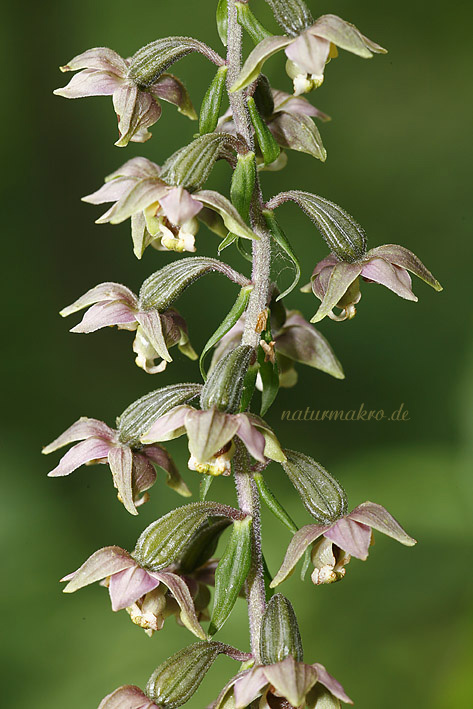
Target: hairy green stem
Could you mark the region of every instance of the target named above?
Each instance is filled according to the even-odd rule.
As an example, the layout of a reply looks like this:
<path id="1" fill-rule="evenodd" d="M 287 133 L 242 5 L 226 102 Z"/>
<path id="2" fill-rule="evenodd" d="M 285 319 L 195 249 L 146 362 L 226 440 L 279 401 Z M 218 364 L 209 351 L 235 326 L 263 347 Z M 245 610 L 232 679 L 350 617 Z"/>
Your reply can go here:
<path id="1" fill-rule="evenodd" d="M 257 663 L 261 661 L 259 645 L 261 620 L 266 606 L 262 550 L 261 535 L 259 492 L 249 467 L 249 460 L 247 452 L 240 449 L 234 459 L 235 480 L 240 508 L 244 513 L 252 517 L 252 562 L 246 585 L 251 643 L 252 652 Z M 261 329 L 261 315 L 267 308 L 270 285 L 270 266 L 271 248 L 270 239 L 262 213 L 262 199 L 260 183 L 257 177 L 251 216 L 252 228 L 261 239 L 253 244 L 252 284 L 253 288 L 246 313 L 245 328 L 241 343 L 257 348 L 259 344 Z M 241 68 L 242 31 L 237 18 L 237 11 L 234 0 L 228 0 L 228 43 L 227 62 L 228 66 L 227 85 L 229 89 L 235 83 Z M 246 101 L 246 93 L 242 91 L 232 93 L 228 92 L 237 134 L 246 142 L 248 150 L 254 150 L 254 143 Z"/>
<path id="2" fill-rule="evenodd" d="M 234 470 L 235 482 L 240 509 L 244 514 L 252 517 L 252 561 L 246 584 L 246 592 L 248 608 L 252 654 L 257 664 L 261 663 L 260 646 L 260 636 L 261 622 L 266 606 L 266 600 L 264 578 L 261 533 L 260 502 L 258 489 L 249 467 L 249 458 L 246 450 L 240 445 L 234 458 Z"/>

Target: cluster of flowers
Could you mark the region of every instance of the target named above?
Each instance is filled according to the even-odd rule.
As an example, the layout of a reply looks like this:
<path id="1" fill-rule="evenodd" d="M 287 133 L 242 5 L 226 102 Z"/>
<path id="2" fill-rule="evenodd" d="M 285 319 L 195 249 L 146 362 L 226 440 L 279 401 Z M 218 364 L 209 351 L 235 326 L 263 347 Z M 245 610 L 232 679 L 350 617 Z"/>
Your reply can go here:
<path id="1" fill-rule="evenodd" d="M 314 585 L 333 583 L 344 577 L 350 557 L 367 560 L 374 529 L 409 547 L 416 543 L 383 506 L 367 501 L 349 512 L 346 496 L 339 483 L 312 458 L 283 448 L 265 420 L 248 409 L 255 388 L 262 390 L 262 416 L 272 403 L 280 386 L 293 386 L 297 380 L 296 363 L 302 363 L 342 380 L 343 368 L 323 335 L 312 325 L 328 317 L 337 322 L 353 318 L 361 297 L 360 282 L 381 284 L 404 299 L 414 301 L 411 272 L 438 291 L 442 286 L 411 251 L 392 243 L 368 250 L 364 231 L 347 212 L 323 197 L 294 189 L 262 202 L 258 172 L 284 168 L 287 149 L 302 152 L 324 161 L 327 155 L 313 118 L 325 121 L 330 118 L 302 97 L 322 84 L 327 63 L 342 49 L 364 58 L 386 51 L 351 24 L 331 14 L 314 19 L 303 0 L 267 0 L 285 34 L 274 36 L 262 27 L 245 2 L 220 0 L 216 20 L 224 45 L 237 18 L 257 44 L 242 67 L 235 65 L 235 51 L 225 59 L 200 41 L 187 37 L 170 37 L 152 42 L 128 59 L 103 46 L 79 54 L 60 70 L 77 72 L 67 86 L 54 92 L 66 98 L 111 95 L 118 122 L 118 147 L 147 141 L 166 101 L 192 120 L 198 119 L 185 85 L 167 70 L 182 57 L 197 51 L 218 67 L 201 107 L 198 137 L 159 165 L 143 157 L 133 157 L 107 177 L 101 188 L 82 199 L 89 203 L 111 205 L 97 222 L 118 224 L 130 219 L 134 255 L 140 260 L 148 246 L 161 251 L 196 252 L 196 235 L 202 223 L 221 238 L 220 250 L 244 239 L 257 243 L 263 236 L 282 250 L 294 265 L 294 284 L 281 295 L 277 284 L 264 283 L 266 297 L 248 345 L 251 301 L 258 284 L 219 260 L 203 257 L 186 257 L 160 269 L 144 281 L 138 294 L 118 282 L 101 282 L 60 312 L 63 317 L 87 309 L 72 332 L 89 333 L 111 326 L 134 332 L 135 363 L 148 374 L 161 373 L 172 360 L 169 350 L 175 346 L 192 360 L 198 357 L 190 343 L 186 320 L 172 305 L 185 288 L 207 273 L 220 272 L 242 288 L 235 305 L 207 344 L 199 360 L 205 384 L 176 384 L 158 389 L 132 403 L 117 420 L 115 429 L 96 419 L 82 417 L 42 451 L 48 454 L 73 443 L 49 476 L 67 476 L 83 465 L 108 464 L 120 503 L 135 516 L 162 469 L 168 485 L 185 498 L 191 494 L 164 443 L 186 434 L 190 454 L 188 468 L 203 475 L 202 500 L 176 509 L 145 528 L 132 553 L 113 545 L 94 552 L 78 570 L 63 577 L 67 594 L 98 581 L 108 589 L 113 611 L 126 610 L 132 621 L 153 636 L 171 615 L 200 640 L 167 660 L 151 675 L 145 691 L 129 684 L 103 698 L 99 709 L 169 709 L 186 704 L 219 653 L 243 662 L 240 672 L 227 683 L 210 709 L 248 709 L 257 700 L 259 709 L 321 709 L 353 702 L 321 663 L 305 664 L 296 616 L 287 598 L 271 591 L 259 609 L 259 636 L 252 627 L 252 653 L 245 653 L 212 640 L 229 615 L 252 568 L 262 584 L 263 570 L 256 518 L 237 509 L 204 500 L 213 477 L 239 472 L 234 461 L 246 460 L 246 473 L 255 492 L 256 475 L 261 498 L 294 533 L 281 566 L 270 585 L 274 589 L 288 577 L 304 554 L 312 562 Z M 310 323 L 298 310 L 287 310 L 280 300 L 298 284 L 301 267 L 273 212 L 287 201 L 293 201 L 311 218 L 331 252 L 315 266 L 309 286 L 303 287 L 321 302 Z M 271 461 L 281 465 L 315 522 L 298 529 L 266 486 L 262 474 Z M 286 72 L 293 81 L 293 94 L 273 89 L 261 71 L 265 61 L 282 49 L 287 54 Z M 204 187 L 216 160 L 225 160 L 233 170 L 230 198 Z M 220 560 L 213 557 L 221 533 L 229 526 L 233 532 Z M 249 138 L 243 135 L 234 96 L 248 119 Z M 227 85 L 231 108 L 221 116 L 221 102 Z M 208 375 L 203 370 L 203 357 L 214 347 Z M 238 79 L 227 84 L 227 72 Z"/>

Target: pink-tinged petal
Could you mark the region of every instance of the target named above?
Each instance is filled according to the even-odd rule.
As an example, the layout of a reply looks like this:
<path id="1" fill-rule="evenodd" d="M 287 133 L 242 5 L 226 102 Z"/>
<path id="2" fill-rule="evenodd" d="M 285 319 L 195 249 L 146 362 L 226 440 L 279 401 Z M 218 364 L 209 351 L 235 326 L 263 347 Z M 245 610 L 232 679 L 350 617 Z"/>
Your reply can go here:
<path id="1" fill-rule="evenodd" d="M 109 546 L 101 549 L 92 554 L 80 568 L 72 574 L 72 579 L 64 589 L 64 593 L 72 593 L 81 588 L 123 571 L 125 569 L 138 566 L 127 551 L 117 546 Z M 70 575 L 64 579 L 70 578 Z"/>
<path id="2" fill-rule="evenodd" d="M 306 695 L 317 682 L 317 672 L 313 666 L 300 662 L 295 661 L 292 656 L 287 656 L 283 661 L 264 667 L 266 677 L 280 695 L 286 698 L 293 707 L 298 707 L 305 702 Z"/>
<path id="3" fill-rule="evenodd" d="M 211 460 L 235 435 L 238 431 L 240 424 L 236 416 L 229 415 L 214 409 L 203 411 L 191 410 L 188 413 L 185 420 L 185 424 L 189 442 L 189 449 L 191 453 L 199 463 L 205 463 Z"/>
<path id="4" fill-rule="evenodd" d="M 76 56 L 71 60 L 65 66 L 61 67 L 61 71 L 75 71 L 84 69 L 108 71 L 123 77 L 127 71 L 127 65 L 124 59 L 114 51 L 105 47 L 97 47 L 86 51 Z"/>
<path id="5" fill-rule="evenodd" d="M 352 700 L 348 696 L 345 692 L 343 686 L 331 675 L 327 671 L 323 665 L 319 663 L 315 663 L 311 666 L 316 669 L 318 677 L 318 681 L 322 684 L 336 697 L 342 701 L 349 704 L 353 704 Z"/>
<path id="6" fill-rule="evenodd" d="M 147 593 L 158 587 L 160 583 L 160 580 L 136 564 L 116 573 L 110 574 L 109 592 L 113 611 L 118 611 L 128 607 Z"/>
<path id="7" fill-rule="evenodd" d="M 110 447 L 110 442 L 95 438 L 91 438 L 83 441 L 72 447 L 61 459 L 57 467 L 52 470 L 48 473 L 48 477 L 56 477 L 68 475 L 83 465 L 92 461 L 104 462 L 107 458 Z"/>
<path id="8" fill-rule="evenodd" d="M 328 14 L 320 17 L 307 31 L 317 37 L 321 37 L 341 48 L 364 58 L 371 58 L 373 53 L 386 53 L 387 50 L 364 36 L 356 27 L 337 16 L 332 14 Z"/>
<path id="9" fill-rule="evenodd" d="M 156 97 L 177 106 L 178 111 L 192 120 L 197 120 L 197 115 L 193 106 L 189 95 L 183 83 L 176 77 L 170 74 L 162 74 L 154 85 L 150 86 L 148 90 Z"/>
<path id="10" fill-rule="evenodd" d="M 296 113 L 318 118 L 324 122 L 331 121 L 330 117 L 311 104 L 308 100 L 300 96 L 296 97 L 291 94 L 278 90 L 273 90 L 273 96 L 275 107 L 275 112 L 282 109 L 289 112 Z"/>
<path id="11" fill-rule="evenodd" d="M 399 269 L 389 263 L 381 258 L 371 258 L 368 262 L 363 265 L 361 274 L 364 278 L 384 286 L 391 290 L 402 298 L 416 302 L 418 300 L 405 280 L 399 277 Z"/>
<path id="12" fill-rule="evenodd" d="M 275 339 L 275 346 L 276 352 L 288 358 L 323 371 L 338 379 L 343 379 L 344 375 L 342 367 L 327 340 L 313 327 L 298 314 L 299 318 L 291 314 L 286 320 L 282 329 Z"/>
<path id="13" fill-rule="evenodd" d="M 308 546 L 325 533 L 329 526 L 325 525 L 306 525 L 299 530 L 293 537 L 286 552 L 286 554 L 282 564 L 271 584 L 271 587 L 274 588 L 287 578 L 292 572 L 298 561 L 300 560 Z"/>
<path id="14" fill-rule="evenodd" d="M 105 697 L 99 705 L 98 709 L 159 709 L 159 707 L 146 696 L 142 690 L 135 686 L 127 685 L 119 688 Z"/>
<path id="15" fill-rule="evenodd" d="M 316 297 L 323 301 L 328 288 L 328 286 L 333 269 L 333 267 L 329 266 L 320 271 L 317 276 L 313 277 L 311 282 L 312 286 L 312 291 Z"/>
<path id="16" fill-rule="evenodd" d="M 142 453 L 133 452 L 133 459 L 132 480 L 134 501 L 136 506 L 141 504 L 148 498 L 139 498 L 138 496 L 151 488 L 155 484 L 157 475 L 154 467 L 148 458 L 145 451 Z"/>
<path id="17" fill-rule="evenodd" d="M 146 433 L 141 437 L 141 441 L 146 444 L 149 444 L 157 442 L 171 440 L 185 433 L 185 422 L 188 412 L 192 410 L 191 407 L 185 405 L 176 407 L 166 414 L 158 419 Z"/>
<path id="18" fill-rule="evenodd" d="M 120 284 L 112 282 L 104 282 L 91 289 L 69 306 L 60 311 L 60 316 L 65 317 L 78 311 L 96 303 L 104 301 L 120 301 L 127 304 L 132 308 L 137 306 L 137 299 L 133 292 L 126 287 Z"/>
<path id="19" fill-rule="evenodd" d="M 379 257 L 400 268 L 410 271 L 420 278 L 436 290 L 440 292 L 443 288 L 433 275 L 424 265 L 416 255 L 407 249 L 401 246 L 393 244 L 387 244 L 370 250 L 367 255 L 369 257 Z"/>
<path id="20" fill-rule="evenodd" d="M 254 240 L 259 240 L 259 237 L 246 224 L 232 203 L 225 197 L 219 193 L 213 190 L 200 190 L 193 196 L 210 209 L 218 214 L 222 219 L 226 228 L 233 233 L 243 238 Z"/>
<path id="21" fill-rule="evenodd" d="M 129 327 L 124 329 L 136 329 L 136 313 L 124 302 L 110 302 L 98 303 L 90 307 L 84 315 L 81 321 L 69 331 L 75 333 L 83 333 L 87 334 L 109 326 L 131 325 L 135 323 L 135 327 Z"/>
<path id="22" fill-rule="evenodd" d="M 180 618 L 184 625 L 195 635 L 202 640 L 206 640 L 207 636 L 198 621 L 193 600 L 188 587 L 184 579 L 177 575 L 169 572 L 161 571 L 154 574 L 162 583 L 168 587 L 181 609 Z"/>
<path id="23" fill-rule="evenodd" d="M 234 684 L 235 709 L 244 709 L 256 698 L 257 698 L 261 691 L 268 683 L 265 673 L 265 668 L 261 667 L 257 667 L 242 675 Z"/>
<path id="24" fill-rule="evenodd" d="M 324 536 L 329 539 L 342 549 L 352 556 L 362 560 L 366 560 L 368 556 L 371 539 L 371 530 L 369 526 L 354 521 L 348 518 L 343 518 L 337 522 L 324 533 Z"/>
<path id="25" fill-rule="evenodd" d="M 239 424 L 237 435 L 243 442 L 252 457 L 261 462 L 265 462 L 265 456 L 264 454 L 266 442 L 264 435 L 256 427 L 252 425 L 248 417 L 244 414 L 239 414 L 235 416 Z"/>
<path id="26" fill-rule="evenodd" d="M 113 224 L 121 223 L 136 213 L 142 211 L 147 207 L 159 201 L 167 192 L 170 188 L 163 181 L 158 178 L 144 178 L 144 179 L 136 181 L 134 186 L 114 205 L 96 222 L 100 223 L 109 221 Z"/>
<path id="27" fill-rule="evenodd" d="M 105 180 L 107 184 L 112 181 L 122 177 L 141 178 L 156 178 L 160 176 L 161 168 L 157 164 L 144 157 L 135 157 L 127 161 L 119 168 L 107 176 Z"/>
<path id="28" fill-rule="evenodd" d="M 191 492 L 181 477 L 173 460 L 169 453 L 163 448 L 159 446 L 149 446 L 144 449 L 143 454 L 155 463 L 167 473 L 167 478 L 166 483 L 170 488 L 175 490 L 179 494 L 185 497 L 191 496 Z"/>
<path id="29" fill-rule="evenodd" d="M 111 202 L 117 202 L 130 192 L 137 183 L 137 178 L 129 176 L 120 176 L 104 184 L 100 189 L 89 195 L 84 196 L 81 201 L 95 205 Z M 103 218 L 100 218 L 101 223 Z"/>
<path id="30" fill-rule="evenodd" d="M 406 546 L 412 546 L 416 544 L 416 540 L 408 535 L 395 519 L 385 508 L 378 504 L 370 502 L 365 502 L 354 509 L 347 517 L 360 523 L 368 526 L 389 536 Z"/>
<path id="31" fill-rule="evenodd" d="M 172 189 L 163 197 L 159 200 L 165 214 L 172 223 L 180 226 L 190 220 L 198 214 L 203 207 L 202 203 L 192 197 L 188 191 L 179 186 Z"/>
<path id="32" fill-rule="evenodd" d="M 56 95 L 71 99 L 98 96 L 112 96 L 122 83 L 122 79 L 113 74 L 103 71 L 85 70 L 74 76 L 66 86 L 52 91 Z"/>
<path id="33" fill-rule="evenodd" d="M 73 424 L 61 435 L 48 445 L 43 448 L 42 453 L 48 454 L 60 448 L 73 442 L 85 440 L 93 437 L 100 438 L 111 442 L 117 433 L 103 422 L 92 418 L 82 417 Z"/>
<path id="34" fill-rule="evenodd" d="M 323 269 L 337 265 L 339 262 L 338 258 L 332 253 L 317 263 L 312 274 L 312 278 L 320 274 Z"/>
<path id="35" fill-rule="evenodd" d="M 136 314 L 136 320 L 139 322 L 142 333 L 146 339 L 156 352 L 158 356 L 167 362 L 171 362 L 172 360 L 167 347 L 163 331 L 160 313 L 156 310 L 149 310 L 145 311 L 141 311 Z"/>
<path id="36" fill-rule="evenodd" d="M 317 76 L 323 76 L 325 65 L 327 61 L 330 49 L 330 42 L 322 38 L 313 36 L 307 32 L 303 32 L 299 37 L 292 42 L 285 50 L 286 56 L 305 72 Z"/>
<path id="37" fill-rule="evenodd" d="M 130 514 L 137 515 L 138 513 L 135 506 L 133 496 L 132 472 L 133 466 L 133 454 L 128 446 L 115 446 L 110 449 L 108 455 L 108 462 L 112 473 L 114 485 L 118 492 L 119 497 L 125 508 Z"/>
<path id="38" fill-rule="evenodd" d="M 333 268 L 324 298 L 317 312 L 311 320 L 312 323 L 318 322 L 330 314 L 333 309 L 343 297 L 352 283 L 358 278 L 362 270 L 362 265 L 340 262 Z"/>
<path id="39" fill-rule="evenodd" d="M 114 144 L 120 147 L 126 146 L 130 140 L 136 142 L 144 142 L 152 136 L 146 129 L 158 122 L 161 115 L 161 107 L 149 93 L 142 92 L 133 84 L 124 84 L 117 89 L 113 95 L 113 103 L 118 120 L 119 140 Z"/>

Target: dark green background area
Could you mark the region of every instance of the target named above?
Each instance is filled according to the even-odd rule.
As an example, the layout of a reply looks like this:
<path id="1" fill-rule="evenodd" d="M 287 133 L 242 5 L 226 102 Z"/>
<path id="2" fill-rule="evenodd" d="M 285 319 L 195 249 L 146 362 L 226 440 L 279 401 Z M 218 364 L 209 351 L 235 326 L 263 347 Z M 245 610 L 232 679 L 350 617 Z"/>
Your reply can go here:
<path id="1" fill-rule="evenodd" d="M 327 67 L 325 84 L 309 98 L 334 120 L 320 127 L 329 157 L 324 165 L 305 155 L 292 154 L 285 172 L 263 174 L 265 196 L 289 188 L 308 189 L 341 204 L 365 226 L 371 246 L 394 242 L 413 249 L 446 287 L 439 295 L 417 280 L 418 305 L 403 301 L 381 287 L 365 284 L 356 320 L 342 324 L 325 321 L 320 325 L 346 368 L 344 382 L 299 366 L 299 387 L 283 391 L 267 416 L 285 446 L 312 454 L 345 485 L 352 507 L 368 498 L 385 505 L 420 542 L 410 550 L 379 536 L 366 564 L 353 559 L 343 583 L 318 589 L 294 576 L 280 588 L 292 599 L 300 620 L 307 662 L 320 661 L 341 680 L 360 709 L 452 709 L 470 705 L 473 686 L 472 524 L 473 344 L 471 334 L 471 125 L 471 7 L 469 3 L 337 1 L 310 4 L 314 12 L 337 12 L 391 51 L 368 62 L 344 53 Z M 181 501 L 159 481 L 138 519 L 131 518 L 116 501 L 106 466 L 83 468 L 64 481 L 45 477 L 58 458 L 42 459 L 40 449 L 82 414 L 110 422 L 132 401 L 156 386 L 199 377 L 197 367 L 177 354 L 167 372 L 152 378 L 134 366 L 129 333 L 109 330 L 85 337 L 67 333 L 71 323 L 60 320 L 58 310 L 104 279 L 124 282 L 133 289 L 171 257 L 149 249 L 140 263 L 132 255 L 128 224 L 95 226 L 100 210 L 79 201 L 125 160 L 141 153 L 158 163 L 191 138 L 197 127 L 166 104 L 150 143 L 116 149 L 116 124 L 110 98 L 71 101 L 53 97 L 51 91 L 67 82 L 56 67 L 90 46 L 106 45 L 126 56 L 153 39 L 171 34 L 193 34 L 219 49 L 213 2 L 84 0 L 5 7 L 1 32 L 3 100 L 9 123 L 3 130 L 3 392 L 3 493 L 1 499 L 4 635 L 2 696 L 5 706 L 80 709 L 96 707 L 103 696 L 121 683 L 144 684 L 156 665 L 193 638 L 171 621 L 150 640 L 121 613 L 112 614 L 105 589 L 92 587 L 72 596 L 62 596 L 58 580 L 98 548 L 113 543 L 131 548 L 143 527 Z M 230 306 L 236 289 L 214 274 L 187 291 L 178 306 L 189 322 L 193 345 L 199 350 Z M 282 410 L 360 408 L 392 411 L 403 402 L 411 417 L 406 422 L 280 422 Z M 281 208 L 279 216 L 302 262 L 304 283 L 326 248 L 311 223 L 292 205 Z M 185 81 L 197 108 L 214 71 L 201 56 L 191 56 L 174 67 Z M 188 707 L 202 709 L 237 668 L 236 662 L 221 657 Z M 277 570 L 290 535 L 265 514 L 262 526 L 270 569 Z M 309 521 L 280 467 L 269 467 L 268 480 L 301 525 Z M 221 634 L 222 639 L 247 648 L 244 602 L 240 603 Z M 282 55 L 269 60 L 267 70 L 275 86 L 290 91 Z M 186 470 L 185 444 L 179 441 L 169 446 L 190 486 L 197 491 L 198 475 Z M 310 318 L 317 306 L 314 298 L 294 292 L 287 302 Z M 199 254 L 215 254 L 217 239 L 202 227 L 198 237 Z M 212 489 L 221 499 L 234 500 L 230 479 L 220 479 Z M 210 183 L 227 192 L 229 171 L 219 164 Z M 275 32 L 264 2 L 252 3 Z M 237 253 L 224 253 L 242 271 L 248 267 Z"/>

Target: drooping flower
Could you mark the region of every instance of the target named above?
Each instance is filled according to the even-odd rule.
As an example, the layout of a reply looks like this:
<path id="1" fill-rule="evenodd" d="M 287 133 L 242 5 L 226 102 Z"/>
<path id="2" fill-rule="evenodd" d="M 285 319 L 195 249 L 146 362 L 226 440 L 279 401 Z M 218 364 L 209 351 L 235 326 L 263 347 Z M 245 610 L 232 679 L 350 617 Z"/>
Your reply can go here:
<path id="1" fill-rule="evenodd" d="M 206 410 L 197 410 L 191 406 L 183 405 L 175 408 L 155 421 L 148 432 L 142 436 L 141 441 L 150 444 L 160 441 L 172 440 L 186 433 L 188 437 L 189 449 L 191 455 L 188 463 L 189 469 L 214 476 L 231 474 L 231 460 L 235 451 L 234 436 L 238 437 L 243 443 L 252 457 L 264 464 L 268 458 L 280 462 L 286 459 L 273 432 L 261 418 L 253 414 L 247 413 L 229 414 L 214 408 Z"/>
<path id="2" fill-rule="evenodd" d="M 184 625 L 195 635 L 205 641 L 207 637 L 198 620 L 192 595 L 185 578 L 171 570 L 165 569 L 157 571 L 152 571 L 142 566 L 125 550 L 116 546 L 111 546 L 100 549 L 90 556 L 79 569 L 60 580 L 69 582 L 63 592 L 71 593 L 93 583 L 106 580 L 101 584 L 108 587 L 113 612 L 126 609 L 134 623 L 145 629 L 149 635 L 162 628 L 166 617 L 177 614 Z"/>
<path id="3" fill-rule="evenodd" d="M 42 450 L 46 455 L 72 443 L 76 443 L 61 459 L 59 464 L 47 474 L 51 477 L 67 476 L 84 464 L 105 463 L 109 465 L 120 500 L 131 514 L 138 514 L 136 507 L 147 501 L 150 496 L 145 492 L 152 487 L 156 480 L 155 464 L 167 472 L 167 484 L 182 496 L 190 496 L 190 492 L 181 477 L 169 453 L 160 445 L 138 446 L 134 447 L 121 441 L 118 431 L 111 428 L 101 421 L 95 419 L 83 417 L 70 426 L 63 434 Z"/>
<path id="4" fill-rule="evenodd" d="M 212 709 L 222 709 L 227 706 L 231 706 L 237 709 L 245 709 L 256 699 L 261 698 L 258 706 L 262 709 L 269 709 L 273 707 L 316 707 L 320 692 L 327 693 L 333 702 L 340 700 L 349 704 L 353 703 L 344 690 L 342 686 L 320 663 L 308 664 L 294 660 L 292 655 L 275 664 L 256 666 L 240 673 L 231 679 L 224 688 Z M 233 703 L 227 705 L 228 701 L 233 699 Z M 282 701 L 286 700 L 287 704 Z"/>
<path id="5" fill-rule="evenodd" d="M 135 360 L 136 364 L 149 374 L 161 373 L 172 360 L 168 349 L 178 344 L 180 351 L 193 360 L 197 357 L 189 342 L 186 322 L 177 311 L 171 308 L 159 313 L 156 308 L 141 308 L 138 297 L 124 285 L 107 281 L 91 289 L 72 304 L 61 311 L 61 316 L 66 317 L 87 307 L 88 309 L 81 322 L 70 330 L 75 333 L 90 333 L 109 326 L 117 326 L 118 328 L 136 332 L 132 350 L 138 355 Z"/>
<path id="6" fill-rule="evenodd" d="M 136 686 L 130 685 L 126 685 L 118 688 L 104 698 L 97 709 L 162 709 L 152 701 L 141 689 Z"/>
<path id="7" fill-rule="evenodd" d="M 93 204 L 115 203 L 96 222 L 117 224 L 131 218 L 132 238 L 135 256 L 140 259 L 149 244 L 160 250 L 184 251 L 195 252 L 195 235 L 200 227 L 196 218 L 201 211 L 207 215 L 210 210 L 221 218 L 229 230 L 245 238 L 256 238 L 250 229 L 246 226 L 233 206 L 226 198 L 211 190 L 200 190 L 192 192 L 182 186 L 169 185 L 161 176 L 162 172 L 158 165 L 140 156 L 128 161 L 105 179 L 105 184 L 97 191 L 83 198 L 83 201 Z M 205 222 L 210 219 L 206 215 Z"/>
<path id="8" fill-rule="evenodd" d="M 374 53 L 387 53 L 385 49 L 362 34 L 355 26 L 332 14 L 320 16 L 312 25 L 307 18 L 304 30 L 291 32 L 292 36 L 272 36 L 265 39 L 256 46 L 247 59 L 236 82 L 232 87 L 232 92 L 244 88 L 257 78 L 265 61 L 283 48 L 288 59 L 287 71 L 294 83 L 294 92 L 296 96 L 309 92 L 321 85 L 324 79 L 325 66 L 330 59 L 337 56 L 337 47 L 364 58 L 371 58 Z"/>
<path id="9" fill-rule="evenodd" d="M 302 527 L 294 536 L 289 545 L 283 562 L 271 585 L 276 586 L 289 576 L 309 545 L 313 545 L 312 550 L 312 561 L 314 568 L 311 579 L 317 585 L 339 581 L 345 574 L 345 566 L 352 556 L 362 560 L 367 559 L 372 541 L 372 531 L 377 530 L 406 546 L 416 545 L 416 540 L 409 536 L 385 508 L 378 504 L 366 501 L 332 524 L 322 525 L 313 524 Z"/>
<path id="10" fill-rule="evenodd" d="M 99 47 L 87 51 L 73 58 L 67 65 L 60 67 L 62 72 L 78 71 L 66 87 L 55 90 L 54 94 L 68 98 L 80 98 L 92 96 L 112 96 L 114 108 L 118 119 L 119 140 L 114 144 L 120 147 L 126 146 L 130 141 L 142 143 L 152 137 L 148 129 L 158 121 L 162 111 L 159 101 L 161 99 L 176 105 L 180 112 L 193 120 L 198 119 L 187 91 L 181 81 L 171 74 L 161 74 L 152 85 L 144 87 L 137 84 L 129 74 L 130 61 L 123 58 L 111 49 Z"/>
<path id="11" fill-rule="evenodd" d="M 412 283 L 409 271 L 417 276 L 437 291 L 441 291 L 442 287 L 432 274 L 412 252 L 400 245 L 388 244 L 371 249 L 359 260 L 352 263 L 341 261 L 332 253 L 316 265 L 309 285 L 304 287 L 304 292 L 312 291 L 322 302 L 311 322 L 318 322 L 328 315 L 332 320 L 341 321 L 353 318 L 356 313 L 356 305 L 361 299 L 359 284 L 359 277 L 369 283 L 377 283 L 383 285 L 404 299 L 417 302 L 418 298 L 414 294 L 411 287 Z M 336 306 L 343 311 L 338 315 L 332 311 Z"/>
<path id="12" fill-rule="evenodd" d="M 297 373 L 295 363 L 304 364 L 324 372 L 338 379 L 343 379 L 344 375 L 342 367 L 327 340 L 296 310 L 286 310 L 282 305 L 275 314 L 271 313 L 271 328 L 274 350 L 278 367 L 280 386 L 285 387 L 293 387 L 297 382 Z M 244 314 L 220 341 L 213 355 L 210 371 L 224 354 L 239 344 L 244 331 L 245 317 Z M 261 382 L 257 380 L 257 386 L 260 387 Z"/>

